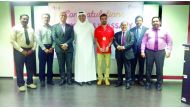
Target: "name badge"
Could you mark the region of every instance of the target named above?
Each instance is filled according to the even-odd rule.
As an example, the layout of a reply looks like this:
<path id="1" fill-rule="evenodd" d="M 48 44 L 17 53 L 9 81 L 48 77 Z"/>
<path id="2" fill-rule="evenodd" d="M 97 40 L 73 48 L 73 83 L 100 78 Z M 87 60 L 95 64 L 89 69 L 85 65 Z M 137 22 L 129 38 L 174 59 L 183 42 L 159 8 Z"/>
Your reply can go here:
<path id="1" fill-rule="evenodd" d="M 105 41 L 106 39 L 105 35 L 102 39 Z"/>

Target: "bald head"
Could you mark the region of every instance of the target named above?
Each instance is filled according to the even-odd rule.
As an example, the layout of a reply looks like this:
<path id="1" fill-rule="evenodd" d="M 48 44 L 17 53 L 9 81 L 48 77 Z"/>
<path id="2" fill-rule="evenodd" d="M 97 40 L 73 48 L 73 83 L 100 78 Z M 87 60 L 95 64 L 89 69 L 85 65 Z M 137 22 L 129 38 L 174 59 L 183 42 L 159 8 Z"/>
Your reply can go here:
<path id="1" fill-rule="evenodd" d="M 67 16 L 66 12 L 60 12 L 60 19 L 61 23 L 66 23 Z"/>
<path id="2" fill-rule="evenodd" d="M 126 31 L 128 26 L 128 22 L 126 21 L 122 21 L 121 23 L 121 27 L 122 31 Z"/>

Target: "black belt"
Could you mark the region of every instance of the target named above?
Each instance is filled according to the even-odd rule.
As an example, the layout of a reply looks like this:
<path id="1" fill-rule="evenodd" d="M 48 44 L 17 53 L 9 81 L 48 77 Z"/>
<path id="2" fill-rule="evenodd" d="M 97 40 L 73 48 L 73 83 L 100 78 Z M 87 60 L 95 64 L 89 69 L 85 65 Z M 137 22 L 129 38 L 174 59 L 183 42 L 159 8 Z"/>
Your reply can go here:
<path id="1" fill-rule="evenodd" d="M 159 50 L 153 50 L 146 48 L 146 50 L 153 51 L 154 52 L 161 51 L 165 51 L 165 49 Z"/>

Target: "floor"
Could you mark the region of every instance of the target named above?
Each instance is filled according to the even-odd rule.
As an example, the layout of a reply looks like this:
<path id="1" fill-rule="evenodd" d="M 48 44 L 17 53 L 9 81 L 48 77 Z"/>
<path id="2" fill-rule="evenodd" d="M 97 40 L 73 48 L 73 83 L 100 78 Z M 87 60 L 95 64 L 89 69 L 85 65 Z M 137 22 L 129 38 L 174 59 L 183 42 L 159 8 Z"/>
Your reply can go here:
<path id="1" fill-rule="evenodd" d="M 181 93 L 182 81 L 164 81 L 164 86 L 161 92 L 155 90 L 155 88 L 149 91 L 144 89 L 144 87 L 136 85 L 131 88 L 130 90 L 126 90 L 124 86 L 118 88 L 114 87 L 114 81 L 112 81 L 111 86 L 98 86 L 94 83 L 93 85 L 89 86 L 90 85 L 79 86 L 76 84 L 69 86 L 68 85 L 60 86 L 58 84 L 59 80 L 57 79 L 54 80 L 56 84 L 53 86 L 46 85 L 46 87 L 40 87 L 39 80 L 37 79 L 34 80 L 38 87 L 37 89 L 29 89 L 25 92 L 19 92 L 16 84 L 16 80 L 11 78 L 0 78 L 0 106 L 3 107 L 18 107 L 16 106 L 23 107 L 42 107 L 40 106 L 47 107 L 102 107 L 153 107 L 169 107 L 167 106 L 174 107 L 186 107 L 190 106 L 181 102 Z"/>

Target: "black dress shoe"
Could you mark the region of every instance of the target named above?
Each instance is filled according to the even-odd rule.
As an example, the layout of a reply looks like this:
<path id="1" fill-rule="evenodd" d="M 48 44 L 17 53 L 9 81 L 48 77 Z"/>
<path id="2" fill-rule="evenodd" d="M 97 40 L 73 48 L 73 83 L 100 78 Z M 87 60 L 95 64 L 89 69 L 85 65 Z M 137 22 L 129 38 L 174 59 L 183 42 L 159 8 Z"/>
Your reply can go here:
<path id="1" fill-rule="evenodd" d="M 132 85 L 135 85 L 135 81 L 131 81 L 130 84 L 130 85 L 134 86 Z"/>
<path id="2" fill-rule="evenodd" d="M 162 85 L 158 84 L 157 86 L 156 84 L 156 89 L 157 91 L 161 91 L 162 89 Z"/>
<path id="3" fill-rule="evenodd" d="M 126 89 L 130 89 L 131 87 L 132 86 L 128 83 L 126 83 Z"/>
<path id="4" fill-rule="evenodd" d="M 45 81 L 41 81 L 40 84 L 41 82 L 41 87 L 45 87 Z"/>
<path id="5" fill-rule="evenodd" d="M 54 82 L 52 81 L 46 83 L 49 85 L 54 85 Z"/>
<path id="6" fill-rule="evenodd" d="M 72 80 L 68 80 L 67 83 L 68 85 L 72 85 Z"/>
<path id="7" fill-rule="evenodd" d="M 61 86 L 65 84 L 66 82 L 67 81 L 62 79 L 59 84 L 59 86 Z"/>
<path id="8" fill-rule="evenodd" d="M 140 86 L 144 86 L 144 81 L 138 81 L 138 83 Z"/>
<path id="9" fill-rule="evenodd" d="M 115 86 L 116 87 L 122 86 L 122 83 L 118 83 L 118 81 Z"/>
<path id="10" fill-rule="evenodd" d="M 88 85 L 92 85 L 92 82 L 90 81 L 85 83 Z"/>
<path id="11" fill-rule="evenodd" d="M 83 86 L 83 82 L 78 82 L 76 83 L 80 86 Z"/>

